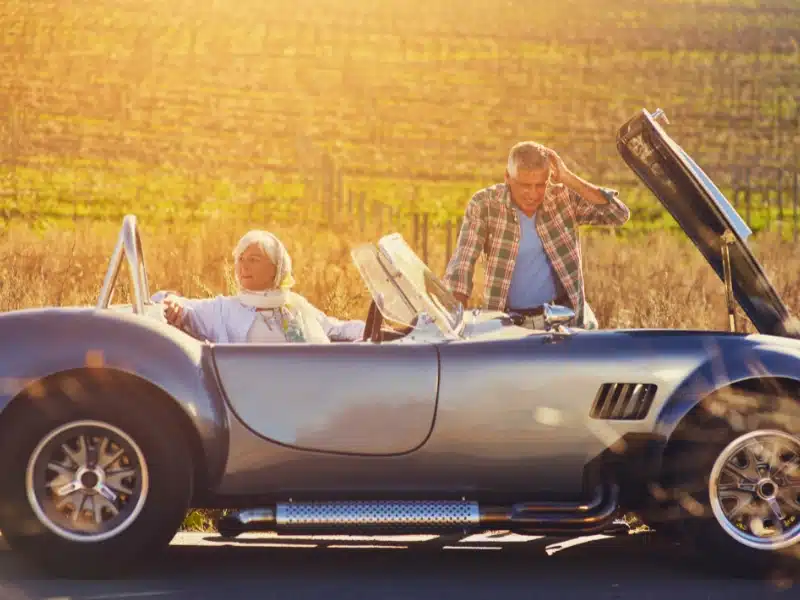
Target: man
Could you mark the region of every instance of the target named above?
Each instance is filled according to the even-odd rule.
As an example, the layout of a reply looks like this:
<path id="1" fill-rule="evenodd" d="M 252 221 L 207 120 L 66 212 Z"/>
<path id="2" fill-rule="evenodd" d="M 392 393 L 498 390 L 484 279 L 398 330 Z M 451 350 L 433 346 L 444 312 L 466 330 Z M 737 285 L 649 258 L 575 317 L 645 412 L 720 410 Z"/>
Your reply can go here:
<path id="1" fill-rule="evenodd" d="M 556 152 L 535 142 L 526 141 L 514 145 L 509 154 L 504 183 L 492 185 L 475 193 L 468 203 L 455 251 L 446 269 L 445 283 L 465 306 L 472 291 L 474 266 L 479 254 L 484 253 L 487 258 L 483 305 L 485 309 L 520 313 L 526 317 L 525 326 L 542 328 L 543 303 L 562 304 L 573 309 L 576 316 L 574 325 L 592 329 L 598 325 L 586 301 L 578 229 L 579 225 L 623 225 L 630 217 L 629 209 L 619 200 L 617 192 L 591 184 L 570 171 Z"/>

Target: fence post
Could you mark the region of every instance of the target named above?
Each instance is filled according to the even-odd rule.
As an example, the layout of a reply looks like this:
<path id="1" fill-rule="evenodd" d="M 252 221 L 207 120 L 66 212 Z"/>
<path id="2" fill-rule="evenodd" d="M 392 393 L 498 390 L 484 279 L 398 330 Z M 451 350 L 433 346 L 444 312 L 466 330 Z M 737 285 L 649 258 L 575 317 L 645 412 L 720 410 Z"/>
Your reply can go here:
<path id="1" fill-rule="evenodd" d="M 740 181 L 739 166 L 734 163 L 731 170 L 731 186 L 732 202 L 735 209 L 738 210 L 739 199 L 740 185 Z"/>
<path id="2" fill-rule="evenodd" d="M 342 168 L 338 168 L 335 175 L 337 183 L 336 187 L 335 206 L 335 214 L 337 221 L 339 220 L 344 208 L 346 188 L 345 179 Z"/>
<path id="3" fill-rule="evenodd" d="M 383 226 L 383 218 L 385 205 L 381 202 L 376 202 L 374 205 L 374 211 L 377 215 L 378 237 L 384 235 Z"/>
<path id="4" fill-rule="evenodd" d="M 751 215 L 751 168 L 747 166 L 746 171 L 746 182 L 745 203 L 745 207 L 746 221 L 748 226 L 752 226 Z"/>
<path id="5" fill-rule="evenodd" d="M 777 178 L 778 182 L 777 193 L 778 215 L 778 231 L 782 238 L 784 221 L 783 200 L 783 168 L 777 166 Z"/>
<path id="6" fill-rule="evenodd" d="M 446 232 L 446 254 L 445 263 L 447 262 L 452 254 L 453 241 L 452 240 L 452 222 L 448 220 L 445 224 Z"/>
<path id="7" fill-rule="evenodd" d="M 794 241 L 797 241 L 798 235 L 798 173 L 796 167 L 793 174 L 793 237 Z"/>
<path id="8" fill-rule="evenodd" d="M 359 195 L 359 199 L 358 214 L 359 220 L 360 232 L 363 236 L 365 229 L 365 200 L 366 192 L 362 191 Z"/>
<path id="9" fill-rule="evenodd" d="M 429 230 L 428 226 L 429 222 L 429 216 L 428 212 L 423 214 L 422 231 L 422 248 L 423 262 L 428 263 L 428 234 Z"/>

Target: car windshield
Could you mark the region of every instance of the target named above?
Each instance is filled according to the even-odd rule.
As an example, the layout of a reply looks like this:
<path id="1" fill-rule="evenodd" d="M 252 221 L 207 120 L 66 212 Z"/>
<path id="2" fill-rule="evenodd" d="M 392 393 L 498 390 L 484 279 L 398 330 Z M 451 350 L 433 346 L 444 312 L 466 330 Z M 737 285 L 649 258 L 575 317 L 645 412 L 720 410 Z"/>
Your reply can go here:
<path id="1" fill-rule="evenodd" d="M 407 326 L 413 325 L 420 314 L 424 313 L 433 320 L 447 337 L 456 337 L 460 335 L 463 321 L 463 306 L 416 254 L 399 234 L 391 234 L 380 239 L 378 245 L 364 244 L 357 247 L 351 253 L 355 264 L 367 286 L 377 307 L 385 319 Z"/>

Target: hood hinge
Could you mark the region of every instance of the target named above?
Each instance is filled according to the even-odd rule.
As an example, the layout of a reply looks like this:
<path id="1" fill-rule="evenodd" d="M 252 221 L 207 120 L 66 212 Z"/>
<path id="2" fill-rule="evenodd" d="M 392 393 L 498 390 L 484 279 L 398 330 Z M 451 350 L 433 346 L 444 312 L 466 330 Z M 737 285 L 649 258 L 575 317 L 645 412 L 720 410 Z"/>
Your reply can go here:
<path id="1" fill-rule="evenodd" d="M 726 229 L 720 237 L 721 243 L 721 250 L 723 266 L 724 283 L 725 287 L 729 326 L 730 332 L 737 333 L 738 327 L 736 312 L 736 304 L 733 292 L 732 272 L 730 260 L 730 247 L 735 241 L 735 236 L 730 230 Z"/>

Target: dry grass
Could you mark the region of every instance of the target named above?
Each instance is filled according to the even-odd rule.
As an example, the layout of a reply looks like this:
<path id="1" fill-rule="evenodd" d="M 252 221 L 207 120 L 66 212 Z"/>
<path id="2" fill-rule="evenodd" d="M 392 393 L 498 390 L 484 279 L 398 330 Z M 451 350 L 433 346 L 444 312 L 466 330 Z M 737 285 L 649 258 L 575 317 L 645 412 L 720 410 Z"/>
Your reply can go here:
<path id="1" fill-rule="evenodd" d="M 725 325 L 723 286 L 702 258 L 684 237 L 664 232 L 622 237 L 595 234 L 583 236 L 588 297 L 603 327 L 653 327 L 723 329 Z M 0 311 L 39 306 L 89 304 L 95 302 L 117 234 L 117 223 L 84 224 L 40 232 L 21 224 L 0 232 Z M 168 288 L 189 296 L 208 296 L 231 292 L 231 248 L 248 227 L 239 222 L 211 221 L 204 225 L 191 227 L 159 227 L 141 224 L 151 291 Z M 323 310 L 344 318 L 364 318 L 370 300 L 348 255 L 353 245 L 376 238 L 377 232 L 361 236 L 355 227 L 342 226 L 334 230 L 298 223 L 276 225 L 271 229 L 282 238 L 293 258 L 298 282 L 296 289 Z M 800 267 L 800 253 L 796 245 L 768 232 L 753 240 L 754 250 L 791 311 L 800 307 L 800 288 L 795 275 Z M 430 263 L 434 271 L 441 274 L 445 266 L 444 246 L 432 246 Z M 473 303 L 478 303 L 483 270 L 479 264 Z M 127 277 L 120 278 L 127 289 Z M 121 294 L 114 301 L 123 301 Z"/>

